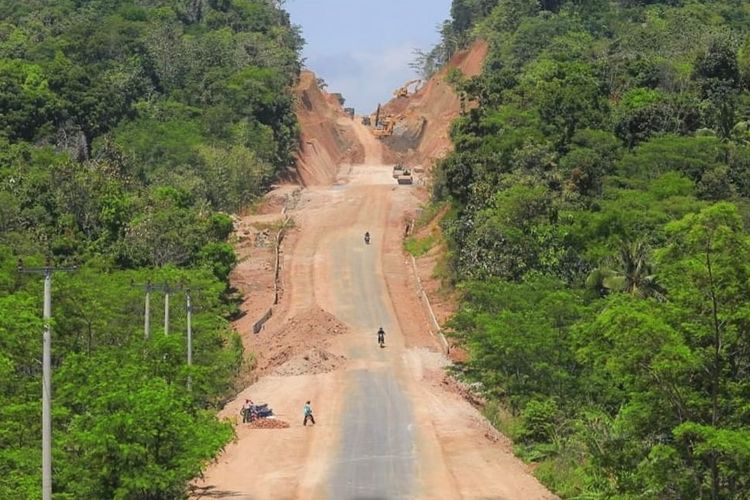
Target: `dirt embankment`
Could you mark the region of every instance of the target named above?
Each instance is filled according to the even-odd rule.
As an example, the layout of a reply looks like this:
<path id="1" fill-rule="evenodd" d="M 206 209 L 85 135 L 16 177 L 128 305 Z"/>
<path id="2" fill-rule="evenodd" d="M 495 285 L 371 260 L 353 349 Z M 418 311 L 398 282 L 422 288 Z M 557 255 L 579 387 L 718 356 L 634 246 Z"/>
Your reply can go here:
<path id="1" fill-rule="evenodd" d="M 451 70 L 458 69 L 467 77 L 480 75 L 488 50 L 488 43 L 479 39 L 469 48 L 454 55 L 447 65 L 436 74 L 415 93 L 407 97 L 395 98 L 385 105 L 382 112 L 397 117 L 393 135 L 383 139 L 384 144 L 407 164 L 422 165 L 429 168 L 435 160 L 444 157 L 453 147 L 449 136 L 450 126 L 461 111 L 461 102 L 458 95 L 445 80 Z"/>
<path id="2" fill-rule="evenodd" d="M 335 183 L 339 166 L 343 163 L 360 163 L 364 156 L 364 151 L 351 126 L 352 119 L 344 111 L 337 97 L 324 91 L 319 88 L 316 75 L 309 71 L 303 71 L 295 92 L 296 101 L 295 110 L 300 126 L 300 147 L 297 153 L 297 165 L 296 174 L 300 183 L 306 186 L 317 185 L 330 185 Z"/>

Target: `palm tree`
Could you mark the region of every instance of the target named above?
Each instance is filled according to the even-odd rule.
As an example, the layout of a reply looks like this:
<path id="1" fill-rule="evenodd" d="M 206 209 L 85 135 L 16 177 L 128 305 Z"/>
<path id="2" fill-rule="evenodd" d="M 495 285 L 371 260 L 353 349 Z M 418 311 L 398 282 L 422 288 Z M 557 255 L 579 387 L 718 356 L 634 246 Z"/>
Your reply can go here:
<path id="1" fill-rule="evenodd" d="M 650 258 L 650 247 L 643 241 L 639 239 L 634 241 L 622 241 L 616 257 L 607 259 L 589 275 L 586 281 L 587 287 L 595 289 L 603 296 L 609 293 L 618 292 L 628 293 L 634 296 L 645 298 L 650 297 L 663 302 L 666 298 L 666 291 L 657 281 Z"/>

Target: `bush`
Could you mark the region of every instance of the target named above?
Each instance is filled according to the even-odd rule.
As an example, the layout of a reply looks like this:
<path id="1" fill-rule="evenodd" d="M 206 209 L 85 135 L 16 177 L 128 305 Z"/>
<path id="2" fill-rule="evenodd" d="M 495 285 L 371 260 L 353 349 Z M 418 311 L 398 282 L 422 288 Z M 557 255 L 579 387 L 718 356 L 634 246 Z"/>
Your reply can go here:
<path id="1" fill-rule="evenodd" d="M 521 439 L 526 442 L 534 442 L 543 443 L 552 441 L 557 434 L 557 429 L 559 422 L 559 410 L 557 404 L 551 399 L 544 400 L 535 400 L 529 401 L 521 413 L 522 427 L 520 434 Z"/>

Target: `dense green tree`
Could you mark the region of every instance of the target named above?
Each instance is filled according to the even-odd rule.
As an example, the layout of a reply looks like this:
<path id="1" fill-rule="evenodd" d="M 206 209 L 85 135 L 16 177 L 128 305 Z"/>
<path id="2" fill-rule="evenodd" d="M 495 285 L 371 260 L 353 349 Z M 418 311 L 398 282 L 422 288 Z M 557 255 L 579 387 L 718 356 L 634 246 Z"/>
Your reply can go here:
<path id="1" fill-rule="evenodd" d="M 223 212 L 243 210 L 265 190 L 277 172 L 290 166 L 297 138 L 291 88 L 299 76 L 301 37 L 277 2 L 262 0 L 98 0 L 24 1 L 0 0 L 0 498 L 40 498 L 41 282 L 39 276 L 16 273 L 17 259 L 38 267 L 50 256 L 56 264 L 78 265 L 76 273 L 56 275 L 53 288 L 54 488 L 54 498 L 183 499 L 187 485 L 232 437 L 231 427 L 216 420 L 215 411 L 231 392 L 244 358 L 240 338 L 230 331 L 227 318 L 237 312 L 226 281 L 237 260 L 228 239 L 233 229 L 232 219 Z M 144 287 L 148 281 L 172 287 L 170 336 L 154 334 L 162 327 L 154 320 L 150 340 L 143 339 Z M 193 289 L 193 367 L 187 368 L 184 335 L 186 320 L 183 290 Z M 162 292 L 152 292 L 152 319 L 163 317 Z"/>
<path id="2" fill-rule="evenodd" d="M 491 46 L 482 75 L 450 83 L 479 105 L 461 115 L 452 128 L 455 151 L 437 165 L 434 196 L 453 205 L 443 221 L 449 249 L 449 277 L 461 292 L 461 304 L 451 323 L 452 333 L 470 355 L 459 371 L 485 393 L 488 414 L 516 439 L 516 450 L 524 459 L 541 462 L 536 474 L 564 498 L 746 498 L 750 478 L 750 427 L 748 375 L 749 214 L 750 128 L 747 122 L 750 15 L 746 4 L 736 2 L 590 1 L 547 2 L 502 0 L 488 13 L 471 9 L 473 2 L 455 2 L 462 31 L 485 37 Z"/>

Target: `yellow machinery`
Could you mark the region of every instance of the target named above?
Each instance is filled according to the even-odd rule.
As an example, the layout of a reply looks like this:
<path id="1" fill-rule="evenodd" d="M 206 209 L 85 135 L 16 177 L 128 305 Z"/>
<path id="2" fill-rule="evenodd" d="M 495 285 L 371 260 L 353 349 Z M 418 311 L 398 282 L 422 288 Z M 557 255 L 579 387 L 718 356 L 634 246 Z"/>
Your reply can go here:
<path id="1" fill-rule="evenodd" d="M 373 129 L 373 133 L 376 138 L 380 138 L 387 137 L 392 135 L 395 121 L 390 114 L 380 120 L 380 126 Z"/>
<path id="2" fill-rule="evenodd" d="M 379 139 L 390 136 L 392 135 L 396 124 L 402 117 L 402 115 L 385 114 L 381 113 L 381 107 L 379 104 L 374 117 L 370 120 L 370 124 L 372 124 L 372 132 L 375 137 Z"/>
<path id="3" fill-rule="evenodd" d="M 393 93 L 396 98 L 409 97 L 409 87 L 414 84 L 418 84 L 422 81 L 418 79 L 414 80 L 408 82 Z M 413 92 L 416 92 L 416 86 Z"/>

